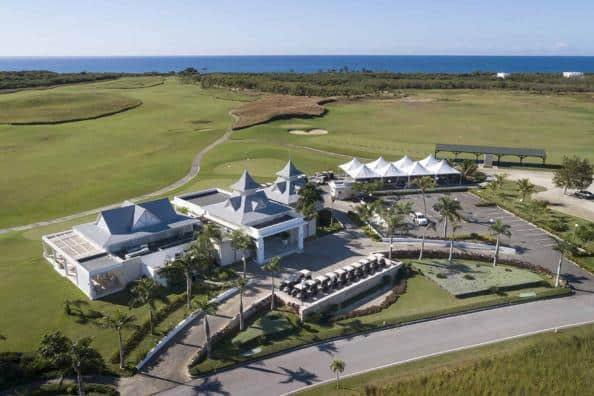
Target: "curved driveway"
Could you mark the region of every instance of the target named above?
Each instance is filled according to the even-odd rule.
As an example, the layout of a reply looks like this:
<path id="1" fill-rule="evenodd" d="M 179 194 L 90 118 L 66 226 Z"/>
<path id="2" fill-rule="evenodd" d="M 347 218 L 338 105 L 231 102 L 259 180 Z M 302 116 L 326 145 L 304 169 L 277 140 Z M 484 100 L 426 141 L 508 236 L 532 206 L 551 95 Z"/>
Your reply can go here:
<path id="1" fill-rule="evenodd" d="M 346 361 L 345 375 L 351 374 L 390 364 L 397 364 L 423 357 L 544 331 L 551 331 L 555 328 L 594 321 L 594 294 L 581 293 L 571 297 L 534 302 L 425 322 L 324 343 L 248 364 L 242 367 L 175 386 L 160 394 L 169 395 L 253 395 L 259 396 L 279 395 L 334 378 L 328 367 L 335 355 Z"/>

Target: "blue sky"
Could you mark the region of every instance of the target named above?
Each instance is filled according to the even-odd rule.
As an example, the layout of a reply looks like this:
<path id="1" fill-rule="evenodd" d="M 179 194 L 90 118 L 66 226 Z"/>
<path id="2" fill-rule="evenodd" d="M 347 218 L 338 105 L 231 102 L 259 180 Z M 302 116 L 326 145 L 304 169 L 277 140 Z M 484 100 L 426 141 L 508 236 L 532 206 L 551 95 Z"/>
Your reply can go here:
<path id="1" fill-rule="evenodd" d="M 0 56 L 172 55 L 277 54 L 444 54 L 509 55 L 594 55 L 594 0 L 553 1 L 547 0 L 405 1 L 299 0 L 239 1 L 221 0 L 201 1 L 151 0 L 139 1 L 133 0 L 65 1 L 0 0 Z"/>

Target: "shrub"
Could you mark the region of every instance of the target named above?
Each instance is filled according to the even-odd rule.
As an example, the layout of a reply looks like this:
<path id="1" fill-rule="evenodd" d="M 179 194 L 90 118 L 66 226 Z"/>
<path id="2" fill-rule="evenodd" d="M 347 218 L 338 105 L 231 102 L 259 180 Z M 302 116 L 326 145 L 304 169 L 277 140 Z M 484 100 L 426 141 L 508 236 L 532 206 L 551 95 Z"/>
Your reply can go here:
<path id="1" fill-rule="evenodd" d="M 549 227 L 554 231 L 559 232 L 563 232 L 568 231 L 569 227 L 565 221 L 559 219 L 555 219 L 549 222 Z"/>
<path id="2" fill-rule="evenodd" d="M 439 273 L 435 276 L 438 278 L 442 279 L 446 279 L 447 277 L 448 276 L 443 273 Z"/>
<path id="3" fill-rule="evenodd" d="M 464 277 L 464 279 L 471 280 L 475 280 L 475 279 L 472 275 L 468 274 L 466 274 L 462 277 Z"/>

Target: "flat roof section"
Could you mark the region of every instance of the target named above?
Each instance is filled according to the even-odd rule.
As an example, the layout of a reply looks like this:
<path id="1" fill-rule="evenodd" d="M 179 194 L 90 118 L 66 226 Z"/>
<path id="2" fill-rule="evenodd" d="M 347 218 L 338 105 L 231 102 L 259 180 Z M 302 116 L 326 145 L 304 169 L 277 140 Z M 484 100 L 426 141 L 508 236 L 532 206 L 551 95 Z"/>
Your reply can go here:
<path id="1" fill-rule="evenodd" d="M 79 260 L 79 264 L 83 267 L 90 273 L 97 272 L 103 270 L 108 270 L 121 263 L 121 262 L 111 255 L 106 253 L 106 254 L 101 255 L 84 260 Z"/>
<path id="2" fill-rule="evenodd" d="M 270 220 L 254 225 L 252 226 L 257 229 L 261 229 L 269 226 L 282 223 L 294 219 L 294 217 L 287 215 L 283 215 L 283 216 Z"/>
<path id="3" fill-rule="evenodd" d="M 224 201 L 229 198 L 230 194 L 216 190 L 210 190 L 208 191 L 202 192 L 194 194 L 189 194 L 180 196 L 180 198 L 196 205 L 202 207 L 219 203 Z"/>
<path id="4" fill-rule="evenodd" d="M 519 148 L 511 147 L 486 146 L 478 145 L 441 144 L 435 144 L 435 153 L 442 151 L 457 153 L 487 154 L 500 155 L 502 156 L 507 155 L 522 157 L 536 157 L 546 159 L 546 153 L 544 149 Z"/>
<path id="5" fill-rule="evenodd" d="M 56 247 L 63 251 L 67 255 L 73 259 L 78 260 L 94 256 L 105 252 L 105 250 L 95 245 L 85 238 L 71 230 L 46 236 L 47 240 Z"/>

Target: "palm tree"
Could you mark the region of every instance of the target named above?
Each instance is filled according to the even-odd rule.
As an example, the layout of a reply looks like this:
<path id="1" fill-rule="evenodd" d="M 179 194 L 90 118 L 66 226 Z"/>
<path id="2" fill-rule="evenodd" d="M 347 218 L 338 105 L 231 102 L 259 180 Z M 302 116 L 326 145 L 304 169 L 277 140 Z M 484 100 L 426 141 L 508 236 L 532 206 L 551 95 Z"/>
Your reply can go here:
<path id="1" fill-rule="evenodd" d="M 206 252 L 201 251 L 197 244 L 192 244 L 192 247 L 182 255 L 169 263 L 165 267 L 161 269 L 160 273 L 167 274 L 171 274 L 182 273 L 186 281 L 186 305 L 189 310 L 191 308 L 192 288 L 192 277 L 194 272 L 204 267 L 205 262 L 208 260 L 208 256 Z"/>
<path id="2" fill-rule="evenodd" d="M 567 241 L 562 239 L 556 239 L 553 249 L 560 253 L 557 267 L 555 283 L 555 287 L 558 287 L 560 283 L 560 279 L 563 260 L 566 255 L 575 253 L 577 249 L 575 245 L 571 241 Z"/>
<path id="3" fill-rule="evenodd" d="M 468 159 L 464 159 L 461 164 L 457 167 L 458 169 L 461 173 L 461 175 L 464 180 L 468 180 L 473 179 L 478 169 L 478 167 L 474 160 Z"/>
<path id="4" fill-rule="evenodd" d="M 304 216 L 307 220 L 311 220 L 315 217 L 317 213 L 316 209 L 318 202 L 323 202 L 323 192 L 315 184 L 311 183 L 306 183 L 298 192 L 299 197 L 295 206 L 296 210 Z"/>
<path id="5" fill-rule="evenodd" d="M 403 227 L 405 223 L 403 214 L 399 210 L 396 206 L 392 207 L 387 207 L 382 210 L 382 217 L 385 223 L 386 227 L 386 233 L 389 238 L 389 260 L 393 259 L 392 258 L 393 244 L 393 239 L 395 232 Z"/>
<path id="6" fill-rule="evenodd" d="M 494 223 L 490 225 L 489 229 L 491 235 L 496 236 L 496 244 L 494 253 L 493 266 L 497 265 L 499 251 L 500 245 L 500 236 L 503 235 L 510 237 L 511 235 L 510 226 L 509 224 L 505 224 L 498 218 Z"/>
<path id="7" fill-rule="evenodd" d="M 439 222 L 444 224 L 444 238 L 448 238 L 447 237 L 448 222 L 455 222 L 461 220 L 461 216 L 459 212 L 461 210 L 461 206 L 458 201 L 453 199 L 446 195 L 447 196 L 440 197 L 434 208 L 440 213 L 440 217 Z"/>
<path id="8" fill-rule="evenodd" d="M 416 180 L 415 183 L 420 190 L 422 195 L 424 211 L 424 214 L 427 215 L 426 197 L 425 196 L 426 192 L 431 189 L 435 188 L 436 183 L 434 178 L 429 176 L 425 176 Z"/>
<path id="9" fill-rule="evenodd" d="M 355 209 L 356 212 L 360 219 L 364 222 L 368 222 L 373 215 L 373 205 L 367 204 L 359 204 Z"/>
<path id="10" fill-rule="evenodd" d="M 339 385 L 340 375 L 344 372 L 346 364 L 343 360 L 336 358 L 334 359 L 333 359 L 330 365 L 330 368 L 335 375 L 336 375 L 336 388 L 339 389 Z"/>
<path id="11" fill-rule="evenodd" d="M 243 277 L 246 278 L 247 274 L 247 263 L 246 252 L 254 248 L 254 243 L 252 239 L 246 234 L 240 230 L 234 230 L 231 234 L 231 245 L 235 251 L 235 253 L 240 249 L 242 253 L 243 273 Z"/>
<path id="12" fill-rule="evenodd" d="M 530 200 L 531 195 L 535 192 L 535 185 L 531 183 L 529 179 L 528 178 L 524 178 L 517 181 L 516 182 L 519 191 L 522 197 L 522 199 L 523 203 L 526 199 L 527 196 Z"/>
<path id="13" fill-rule="evenodd" d="M 412 211 L 413 206 L 413 202 L 411 201 L 399 201 L 394 204 L 394 207 L 397 213 L 404 215 L 406 215 Z"/>
<path id="14" fill-rule="evenodd" d="M 82 368 L 90 364 L 102 362 L 100 356 L 91 346 L 92 339 L 89 337 L 82 338 L 74 341 L 65 336 L 59 331 L 53 333 L 44 335 L 39 350 L 39 354 L 50 362 L 54 366 L 63 370 L 59 385 L 61 385 L 66 370 L 71 369 L 76 373 L 77 378 L 78 392 L 80 396 L 85 396 L 82 372 Z"/>
<path id="15" fill-rule="evenodd" d="M 197 297 L 192 301 L 192 305 L 194 309 L 198 309 L 202 311 L 204 316 L 204 325 L 206 342 L 207 354 L 207 358 L 211 360 L 211 348 L 212 350 L 211 341 L 210 329 L 209 325 L 208 316 L 216 314 L 218 304 L 213 301 L 209 301 L 208 296 L 200 296 L 202 297 Z"/>
<path id="16" fill-rule="evenodd" d="M 435 223 L 431 221 L 428 221 L 426 226 L 423 226 L 421 247 L 419 255 L 419 260 L 423 260 L 424 247 L 425 243 L 426 233 L 428 229 L 435 231 L 436 227 Z"/>
<path id="17" fill-rule="evenodd" d="M 275 310 L 275 281 L 274 277 L 275 273 L 281 269 L 281 258 L 278 256 L 273 256 L 267 264 L 263 266 L 263 269 L 271 274 L 271 310 Z"/>
<path id="18" fill-rule="evenodd" d="M 245 278 L 239 277 L 232 282 L 233 287 L 239 289 L 240 297 L 239 313 L 240 331 L 244 331 L 243 303 L 243 297 L 244 291 L 247 285 L 247 281 Z"/>
<path id="19" fill-rule="evenodd" d="M 120 365 L 119 364 L 120 369 L 124 369 L 124 349 L 122 335 L 122 330 L 126 328 L 132 328 L 134 327 L 133 323 L 136 319 L 134 315 L 131 314 L 124 311 L 116 311 L 113 315 L 109 316 L 104 314 L 102 318 L 100 318 L 99 322 L 100 326 L 114 330 L 117 334 L 118 338 L 119 351 Z"/>
<path id="20" fill-rule="evenodd" d="M 209 259 L 210 263 L 214 263 L 216 252 L 214 242 L 220 243 L 222 240 L 222 235 L 221 231 L 219 227 L 213 223 L 205 223 L 202 227 L 197 239 L 198 244 L 202 251 L 206 252 Z"/>
<path id="21" fill-rule="evenodd" d="M 330 210 L 331 214 L 330 225 L 332 228 L 334 221 L 334 205 L 336 198 L 336 196 L 332 195 L 330 196 L 331 212 Z"/>
<path id="22" fill-rule="evenodd" d="M 448 262 L 452 263 L 453 257 L 453 250 L 455 238 L 455 234 L 457 230 L 461 228 L 461 227 L 457 222 L 456 220 L 455 220 L 451 222 L 452 224 L 450 236 L 449 253 Z"/>
<path id="23" fill-rule="evenodd" d="M 153 319 L 156 301 L 160 298 L 159 291 L 159 286 L 156 281 L 150 278 L 142 278 L 137 280 L 131 290 L 133 297 L 129 305 L 133 307 L 145 305 L 148 307 L 149 321 L 150 333 L 154 335 Z"/>

